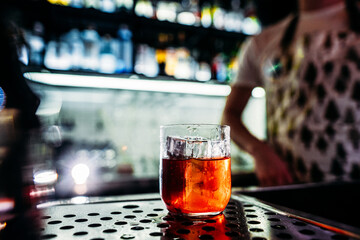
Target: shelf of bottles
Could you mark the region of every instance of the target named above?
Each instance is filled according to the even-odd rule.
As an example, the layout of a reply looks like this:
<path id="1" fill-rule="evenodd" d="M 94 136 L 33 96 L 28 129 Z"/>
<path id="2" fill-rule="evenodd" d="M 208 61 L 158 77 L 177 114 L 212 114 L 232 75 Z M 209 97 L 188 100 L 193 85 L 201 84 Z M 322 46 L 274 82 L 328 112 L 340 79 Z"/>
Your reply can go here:
<path id="1" fill-rule="evenodd" d="M 80 72 L 88 72 L 106 74 L 135 74 L 150 78 L 157 78 L 164 76 L 174 79 L 197 81 L 204 82 L 213 81 L 217 83 L 229 83 L 236 67 L 237 56 L 240 45 L 247 36 L 259 33 L 261 29 L 255 15 L 248 11 L 240 0 L 232 0 L 224 2 L 215 2 L 195 0 L 170 1 L 128 0 L 41 0 L 41 6 L 46 15 L 32 13 L 31 24 L 27 26 L 25 33 L 25 39 L 28 44 L 21 57 L 24 63 L 29 66 L 61 71 Z"/>

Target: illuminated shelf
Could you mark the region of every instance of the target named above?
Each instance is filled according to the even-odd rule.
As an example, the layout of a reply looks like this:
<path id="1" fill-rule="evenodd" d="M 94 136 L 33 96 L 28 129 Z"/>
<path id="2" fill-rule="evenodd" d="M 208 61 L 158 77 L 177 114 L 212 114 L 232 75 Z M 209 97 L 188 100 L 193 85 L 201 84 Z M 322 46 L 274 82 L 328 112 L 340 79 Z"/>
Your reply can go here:
<path id="1" fill-rule="evenodd" d="M 224 97 L 228 96 L 231 91 L 231 87 L 229 85 L 225 85 L 206 83 L 186 81 L 176 80 L 172 81 L 166 80 L 152 80 L 139 78 L 138 76 L 134 77 L 130 76 L 130 78 L 110 76 L 88 75 L 57 73 L 27 72 L 24 75 L 27 79 L 33 82 L 52 86 L 67 87 L 76 87 L 108 89 L 117 89 L 128 90 L 145 91 L 158 92 L 175 93 L 199 95 Z"/>

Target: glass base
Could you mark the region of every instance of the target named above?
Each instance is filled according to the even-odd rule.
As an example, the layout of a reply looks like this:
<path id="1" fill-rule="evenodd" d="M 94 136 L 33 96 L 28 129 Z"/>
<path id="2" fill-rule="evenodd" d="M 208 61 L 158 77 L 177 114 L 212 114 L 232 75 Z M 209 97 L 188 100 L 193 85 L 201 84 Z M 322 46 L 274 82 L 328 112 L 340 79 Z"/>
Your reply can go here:
<path id="1" fill-rule="evenodd" d="M 219 212 L 213 212 L 197 213 L 177 213 L 169 212 L 170 215 L 174 216 L 190 218 L 198 218 L 196 219 L 205 218 L 209 218 L 213 217 L 222 213 L 222 211 L 217 211 Z"/>

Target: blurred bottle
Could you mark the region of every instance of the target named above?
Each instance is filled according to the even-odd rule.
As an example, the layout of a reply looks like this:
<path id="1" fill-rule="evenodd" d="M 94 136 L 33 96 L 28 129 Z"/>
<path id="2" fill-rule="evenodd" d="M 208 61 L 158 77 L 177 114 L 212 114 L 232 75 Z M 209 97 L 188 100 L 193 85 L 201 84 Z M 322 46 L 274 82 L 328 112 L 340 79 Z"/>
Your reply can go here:
<path id="1" fill-rule="evenodd" d="M 117 9 L 128 11 L 130 12 L 133 8 L 134 4 L 134 1 L 132 0 L 115 0 L 115 4 Z"/>
<path id="2" fill-rule="evenodd" d="M 101 42 L 100 59 L 99 70 L 100 71 L 98 72 L 111 74 L 116 72 L 117 68 L 117 59 L 116 55 L 119 48 L 119 44 L 108 34 L 107 34 L 102 38 Z"/>
<path id="3" fill-rule="evenodd" d="M 203 82 L 211 80 L 211 69 L 210 65 L 206 62 L 202 62 L 204 61 L 200 62 L 197 70 L 195 75 L 195 79 Z"/>
<path id="4" fill-rule="evenodd" d="M 159 75 L 165 75 L 165 68 L 166 54 L 166 50 L 164 49 L 156 49 L 156 53 L 155 51 L 157 63 L 159 67 Z"/>
<path id="5" fill-rule="evenodd" d="M 82 31 L 81 36 L 84 43 L 84 58 L 82 66 L 83 69 L 93 71 L 97 71 L 98 69 L 99 64 L 100 42 L 100 37 L 98 33 L 93 25 L 89 25 L 88 28 Z"/>
<path id="6" fill-rule="evenodd" d="M 42 23 L 40 22 L 35 22 L 31 31 L 27 31 L 25 37 L 26 40 L 29 45 L 30 50 L 29 57 L 29 64 L 35 66 L 42 66 L 43 62 L 43 56 L 45 47 L 45 43 L 43 38 L 44 34 L 44 27 Z"/>
<path id="7" fill-rule="evenodd" d="M 243 9 L 241 7 L 241 1 L 239 0 L 231 0 L 231 9 L 230 11 L 226 13 L 224 21 L 224 27 L 226 31 L 241 32 L 242 24 L 244 17 Z"/>
<path id="8" fill-rule="evenodd" d="M 194 79 L 195 74 L 192 68 L 193 63 L 193 59 L 190 54 L 189 50 L 185 48 L 178 48 L 176 51 L 176 59 L 177 57 L 174 73 L 174 77 L 178 79 L 183 79 L 190 80 Z"/>
<path id="9" fill-rule="evenodd" d="M 199 4 L 197 0 L 182 0 L 181 3 L 181 7 L 177 15 L 177 22 L 181 24 L 187 25 L 198 26 L 200 25 L 200 13 Z"/>
<path id="10" fill-rule="evenodd" d="M 222 7 L 221 2 L 217 1 L 216 1 L 212 7 L 211 10 L 211 15 L 213 26 L 217 29 L 222 30 L 224 29 L 225 15 L 226 13 L 224 8 Z"/>
<path id="11" fill-rule="evenodd" d="M 132 37 L 132 33 L 127 25 L 121 25 L 117 33 L 118 35 L 119 43 L 120 47 L 119 48 L 120 50 L 118 62 L 117 72 L 124 72 L 129 73 L 133 71 L 133 48 Z"/>
<path id="12" fill-rule="evenodd" d="M 231 12 L 227 12 L 224 19 L 224 28 L 226 31 L 233 32 L 241 32 L 242 25 L 243 21 L 243 15 L 242 11 L 229 11 Z"/>
<path id="13" fill-rule="evenodd" d="M 84 1 L 83 3 L 85 8 L 90 8 L 99 9 L 100 7 L 100 0 L 82 0 Z"/>
<path id="14" fill-rule="evenodd" d="M 99 3 L 99 10 L 103 11 L 104 12 L 112 13 L 116 11 L 116 5 L 114 1 L 115 0 L 100 0 Z"/>
<path id="15" fill-rule="evenodd" d="M 75 8 L 80 8 L 84 7 L 84 1 L 82 0 L 71 0 L 70 4 L 68 5 Z"/>
<path id="16" fill-rule="evenodd" d="M 212 25 L 212 21 L 211 6 L 209 3 L 205 2 L 202 6 L 201 13 L 201 25 L 206 28 L 208 28 Z"/>
<path id="17" fill-rule="evenodd" d="M 220 53 L 214 57 L 214 58 L 212 62 L 212 70 L 213 74 L 212 74 L 218 82 L 222 83 L 226 82 L 227 78 L 227 69 L 226 62 L 224 54 Z"/>
<path id="18" fill-rule="evenodd" d="M 136 73 L 146 75 L 144 76 L 150 77 L 154 77 L 158 76 L 159 72 L 159 67 L 156 60 L 155 49 L 145 44 L 140 44 L 137 49 L 135 65 L 134 69 Z"/>
<path id="19" fill-rule="evenodd" d="M 68 44 L 70 49 L 69 49 L 71 57 L 71 68 L 74 70 L 78 70 L 82 68 L 82 63 L 84 60 L 84 44 L 81 38 L 81 34 L 79 30 L 77 29 L 72 29 L 67 33 L 63 36 L 64 41 Z"/>
<path id="20" fill-rule="evenodd" d="M 153 18 L 155 13 L 154 8 L 151 2 L 152 1 L 146 0 L 140 0 L 136 2 L 135 9 L 135 14 L 138 16 L 149 18 Z"/>
<path id="21" fill-rule="evenodd" d="M 231 83 L 231 80 L 235 79 L 235 75 L 237 70 L 238 63 L 238 59 L 239 59 L 237 55 L 233 54 L 235 55 L 231 57 L 229 62 L 228 63 L 227 68 L 228 82 Z"/>
<path id="22" fill-rule="evenodd" d="M 70 48 L 68 44 L 66 42 L 62 41 L 57 41 L 53 40 L 48 43 L 48 44 L 46 48 L 44 59 L 44 66 L 50 69 L 61 70 L 70 70 L 72 67 L 72 61 L 71 57 Z"/>
<path id="23" fill-rule="evenodd" d="M 177 15 L 177 11 L 179 7 L 179 4 L 175 2 L 161 1 L 160 0 L 157 4 L 156 9 L 156 17 L 159 21 L 163 21 L 176 22 Z"/>
<path id="24" fill-rule="evenodd" d="M 49 3 L 54 4 L 67 6 L 70 5 L 71 0 L 47 0 Z"/>
<path id="25" fill-rule="evenodd" d="M 170 47 L 166 49 L 166 53 L 165 70 L 165 74 L 169 76 L 173 76 L 175 75 L 175 71 L 177 63 L 176 49 L 172 47 Z"/>

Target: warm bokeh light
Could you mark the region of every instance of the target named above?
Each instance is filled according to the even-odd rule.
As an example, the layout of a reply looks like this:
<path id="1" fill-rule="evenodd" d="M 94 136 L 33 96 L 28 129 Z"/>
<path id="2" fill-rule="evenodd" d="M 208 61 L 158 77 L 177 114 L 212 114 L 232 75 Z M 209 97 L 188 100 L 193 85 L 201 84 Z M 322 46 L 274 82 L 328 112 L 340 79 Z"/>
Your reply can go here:
<path id="1" fill-rule="evenodd" d="M 252 92 L 252 97 L 257 98 L 261 98 L 265 97 L 265 93 L 266 94 L 264 89 L 260 87 L 257 87 L 253 89 Z"/>
<path id="2" fill-rule="evenodd" d="M 73 187 L 75 188 L 73 189 L 76 194 L 78 195 L 82 195 L 86 194 L 87 190 L 87 188 L 86 184 L 77 184 Z"/>
<path id="3" fill-rule="evenodd" d="M 44 187 L 46 188 L 36 188 L 30 191 L 29 195 L 31 196 L 29 197 L 36 198 L 48 196 L 55 193 L 55 189 L 54 187 L 48 188 Z"/>
<path id="4" fill-rule="evenodd" d="M 56 182 L 58 178 L 58 175 L 56 171 L 54 170 L 42 170 L 44 171 L 39 171 L 35 173 L 33 179 L 35 184 L 52 184 Z"/>
<path id="5" fill-rule="evenodd" d="M 82 184 L 86 183 L 87 180 L 90 174 L 90 170 L 88 166 L 86 164 L 80 163 L 78 164 L 76 164 L 72 169 L 71 174 L 73 178 L 75 183 L 78 184 Z"/>
<path id="6" fill-rule="evenodd" d="M 4 229 L 6 229 L 4 228 L 8 225 L 7 224 L 6 222 L 1 223 L 3 222 L 0 222 L 0 231 Z"/>
<path id="7" fill-rule="evenodd" d="M 12 210 L 14 208 L 15 204 L 14 200 L 10 198 L 0 198 L 0 212 L 4 212 Z"/>

